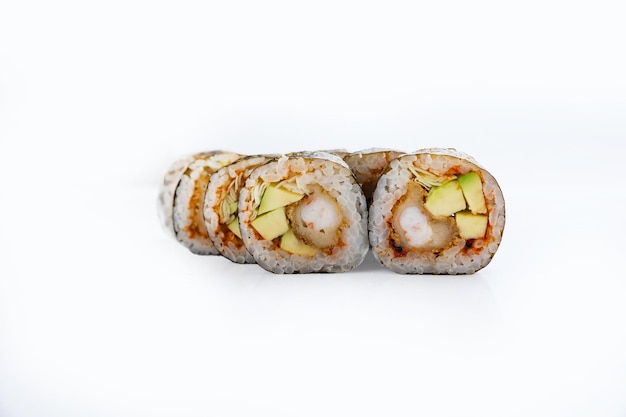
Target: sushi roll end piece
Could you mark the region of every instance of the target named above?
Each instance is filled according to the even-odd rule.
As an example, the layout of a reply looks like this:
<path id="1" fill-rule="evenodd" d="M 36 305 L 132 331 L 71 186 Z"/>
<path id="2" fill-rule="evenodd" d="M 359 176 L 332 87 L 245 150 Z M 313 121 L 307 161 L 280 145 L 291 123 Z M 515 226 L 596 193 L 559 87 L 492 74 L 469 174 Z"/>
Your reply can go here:
<path id="1" fill-rule="evenodd" d="M 218 253 L 208 235 L 203 212 L 204 199 L 209 180 L 212 174 L 219 169 L 239 159 L 243 156 L 236 153 L 224 151 L 211 151 L 196 154 L 179 159 L 168 169 L 159 194 L 158 209 L 162 225 L 167 232 L 175 237 L 179 242 L 193 253 L 203 255 L 216 254 Z"/>

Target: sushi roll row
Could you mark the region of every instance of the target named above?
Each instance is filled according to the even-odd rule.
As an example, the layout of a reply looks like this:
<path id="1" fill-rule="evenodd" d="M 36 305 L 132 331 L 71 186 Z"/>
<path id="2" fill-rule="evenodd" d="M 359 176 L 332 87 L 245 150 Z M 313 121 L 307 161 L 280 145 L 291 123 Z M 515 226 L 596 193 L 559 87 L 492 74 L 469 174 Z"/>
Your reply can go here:
<path id="1" fill-rule="evenodd" d="M 495 179 L 471 157 L 452 149 L 427 149 L 408 154 L 388 149 L 371 149 L 352 153 L 342 151 L 300 152 L 283 155 L 260 155 L 246 156 L 231 152 L 215 151 L 195 154 L 178 160 L 167 171 L 159 195 L 159 213 L 163 227 L 182 244 L 198 255 L 220 254 L 237 263 L 255 263 L 274 273 L 345 272 L 357 267 L 363 260 L 371 246 L 375 258 L 385 267 L 398 273 L 421 274 L 471 274 L 487 266 L 501 242 L 505 215 L 502 193 Z"/>

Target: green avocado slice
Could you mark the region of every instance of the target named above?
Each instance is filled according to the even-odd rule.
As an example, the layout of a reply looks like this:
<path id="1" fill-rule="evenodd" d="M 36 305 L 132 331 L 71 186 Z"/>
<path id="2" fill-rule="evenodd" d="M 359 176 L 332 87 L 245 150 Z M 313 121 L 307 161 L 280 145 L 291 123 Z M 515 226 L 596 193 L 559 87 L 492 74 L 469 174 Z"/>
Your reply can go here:
<path id="1" fill-rule="evenodd" d="M 262 237 L 267 240 L 272 240 L 286 233 L 290 229 L 287 217 L 286 216 L 285 207 L 280 207 L 258 217 L 250 223 Z"/>
<path id="2" fill-rule="evenodd" d="M 488 221 L 488 216 L 481 214 L 474 214 L 468 211 L 464 211 L 456 213 L 455 218 L 456 222 L 461 238 L 466 239 L 476 239 L 484 237 L 486 232 Z"/>
<path id="3" fill-rule="evenodd" d="M 309 256 L 314 256 L 318 251 L 317 249 L 304 243 L 297 238 L 292 230 L 290 230 L 282 235 L 280 245 L 281 249 L 291 253 L 300 255 Z"/>
<path id="4" fill-rule="evenodd" d="M 424 206 L 434 217 L 444 216 L 442 217 L 449 216 L 466 208 L 466 204 L 464 196 L 458 181 L 456 180 L 452 180 L 440 186 L 432 188 L 426 199 Z"/>
<path id="5" fill-rule="evenodd" d="M 241 239 L 242 237 L 240 232 L 239 225 L 238 217 L 237 218 L 236 216 L 234 220 L 227 224 L 227 226 L 237 237 Z"/>
<path id="6" fill-rule="evenodd" d="M 259 215 L 269 212 L 277 208 L 286 206 L 303 198 L 304 194 L 295 193 L 280 187 L 278 187 L 274 184 L 269 184 L 263 194 L 257 213 Z"/>
<path id="7" fill-rule="evenodd" d="M 470 172 L 458 178 L 459 183 L 470 210 L 473 214 L 486 214 L 487 212 L 482 186 L 482 182 L 478 173 L 476 172 Z"/>

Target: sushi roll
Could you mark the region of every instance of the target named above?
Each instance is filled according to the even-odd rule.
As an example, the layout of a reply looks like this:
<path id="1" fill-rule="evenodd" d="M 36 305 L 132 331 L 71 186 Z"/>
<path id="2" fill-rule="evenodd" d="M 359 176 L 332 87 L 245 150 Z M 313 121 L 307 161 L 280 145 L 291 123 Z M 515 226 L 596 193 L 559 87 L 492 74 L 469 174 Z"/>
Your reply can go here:
<path id="1" fill-rule="evenodd" d="M 375 148 L 356 152 L 344 156 L 343 159 L 349 166 L 363 190 L 368 206 L 371 204 L 373 193 L 379 178 L 391 159 L 393 159 L 404 153 L 398 151 L 386 149 L 378 149 Z"/>
<path id="2" fill-rule="evenodd" d="M 206 255 L 218 253 L 208 236 L 204 218 L 203 209 L 205 193 L 211 175 L 220 168 L 230 164 L 243 156 L 236 153 L 221 151 L 211 151 L 182 158 L 174 163 L 167 172 L 161 189 L 159 201 L 159 210 L 163 226 L 182 244 L 196 254 Z"/>
<path id="3" fill-rule="evenodd" d="M 204 216 L 208 234 L 216 250 L 225 257 L 236 263 L 255 263 L 254 259 L 244 246 L 239 228 L 238 213 L 237 207 L 241 188 L 253 169 L 270 161 L 274 156 L 256 155 L 258 156 L 248 156 L 219 169 L 211 176 L 205 197 L 204 206 Z"/>
<path id="4" fill-rule="evenodd" d="M 367 210 L 364 195 L 348 167 L 342 159 L 329 153 L 320 152 L 284 155 L 253 170 L 240 193 L 238 205 L 240 230 L 245 246 L 260 266 L 269 271 L 279 273 L 338 272 L 351 270 L 362 262 L 368 250 L 367 231 Z"/>
<path id="5" fill-rule="evenodd" d="M 471 157 L 453 149 L 425 149 L 393 159 L 380 178 L 374 193 L 369 215 L 369 237 L 374 256 L 384 266 L 398 273 L 415 274 L 472 274 L 488 265 L 500 245 L 505 224 L 505 205 L 503 195 L 495 178 Z"/>
<path id="6" fill-rule="evenodd" d="M 177 187 L 183 174 L 187 168 L 194 160 L 203 156 L 203 153 L 196 153 L 198 154 L 188 155 L 182 157 L 173 162 L 167 170 L 160 187 L 157 207 L 159 219 L 163 230 L 168 234 L 175 237 L 173 222 L 174 199 Z"/>

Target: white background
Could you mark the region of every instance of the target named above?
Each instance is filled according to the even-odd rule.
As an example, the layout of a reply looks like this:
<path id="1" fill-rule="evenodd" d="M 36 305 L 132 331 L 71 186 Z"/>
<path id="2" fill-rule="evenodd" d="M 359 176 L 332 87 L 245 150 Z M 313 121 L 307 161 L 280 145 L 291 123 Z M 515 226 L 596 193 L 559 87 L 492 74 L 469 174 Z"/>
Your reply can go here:
<path id="1" fill-rule="evenodd" d="M 626 9 L 621 1 L 429 2 L 286 1 L 5 1 L 0 7 L 0 417 L 95 416 L 618 416 L 626 416 L 626 288 L 624 262 L 626 186 L 623 178 L 626 132 Z M 474 155 L 499 181 L 507 201 L 507 224 L 501 248 L 488 268 L 471 277 L 401 276 L 380 268 L 371 256 L 354 272 L 331 275 L 274 276 L 253 265 L 240 266 L 221 258 L 193 256 L 161 231 L 156 216 L 157 187 L 170 161 L 190 152 L 219 148 L 251 153 L 330 148 L 362 149 L 376 146 L 411 151 L 422 147 L 452 146 Z"/>

